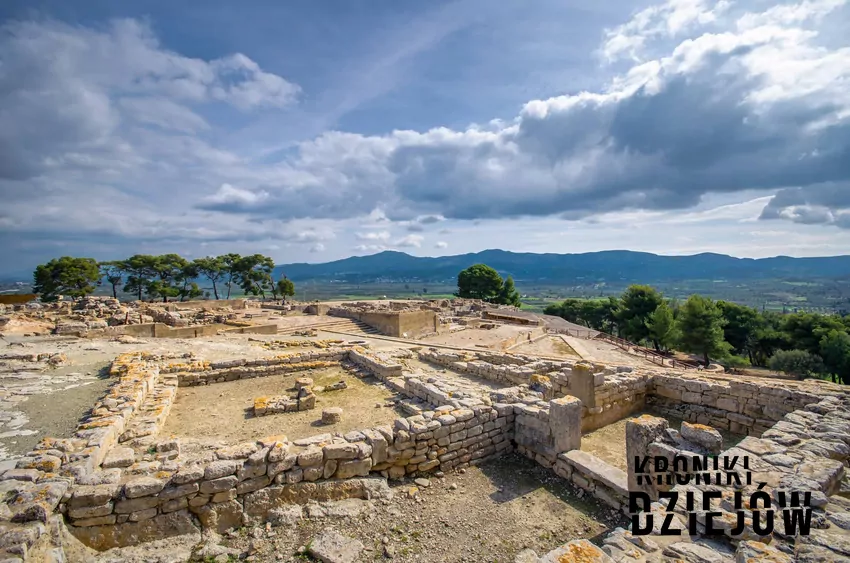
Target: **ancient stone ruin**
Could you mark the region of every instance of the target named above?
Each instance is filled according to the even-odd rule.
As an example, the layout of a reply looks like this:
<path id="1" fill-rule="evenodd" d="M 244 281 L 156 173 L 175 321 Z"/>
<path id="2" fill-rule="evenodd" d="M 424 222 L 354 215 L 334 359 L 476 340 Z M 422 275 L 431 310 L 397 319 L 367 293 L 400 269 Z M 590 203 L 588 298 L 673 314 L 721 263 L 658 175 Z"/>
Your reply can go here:
<path id="1" fill-rule="evenodd" d="M 374 347 L 342 339 L 323 339 L 295 345 L 271 340 L 261 346 L 277 355 L 257 359 L 237 358 L 213 361 L 138 350 L 119 354 L 110 365 L 111 386 L 69 439 L 45 438 L 1 477 L 5 495 L 0 545 L 8 561 L 26 560 L 29 553 L 62 552 L 52 531 L 61 527 L 85 545 L 99 551 L 174 537 L 193 531 L 224 533 L 245 526 L 292 526 L 288 515 L 310 502 L 390 498 L 395 480 L 455 472 L 517 452 L 576 488 L 584 496 L 631 517 L 630 492 L 644 492 L 648 500 L 639 517 L 646 523 L 655 514 L 647 535 L 617 527 L 595 544 L 583 539 L 569 542 L 548 553 L 521 552 L 516 561 L 567 562 L 702 561 L 837 561 L 850 559 L 850 483 L 845 472 L 850 455 L 850 398 L 843 387 L 827 383 L 735 378 L 664 368 L 613 366 L 582 359 L 556 359 L 491 350 L 476 350 L 420 345 Z M 281 420 L 302 415 L 321 429 L 313 434 L 258 436 L 211 446 L 199 436 L 176 439 L 164 431 L 179 394 L 196 387 L 229 389 L 229 384 L 284 375 L 296 378 L 292 391 L 275 396 L 254 396 L 253 416 Z M 335 369 L 373 379 L 404 414 L 384 423 L 335 433 L 334 428 L 349 417 L 331 401 L 354 391 L 344 382 L 317 386 L 316 375 Z M 740 527 L 733 501 L 736 494 L 749 498 L 761 489 L 774 504 L 796 491 L 810 493 L 813 514 L 810 534 L 763 533 L 756 505 L 745 502 Z M 695 470 L 694 459 L 717 455 L 746 459 L 753 480 L 743 483 L 682 484 L 676 479 Z M 582 450 L 583 435 L 626 419 L 625 470 Z M 327 531 L 309 551 L 323 561 L 323 553 L 353 550 L 355 559 L 364 548 Z M 672 492 L 695 499 L 698 507 L 707 495 L 718 495 L 711 520 L 717 534 L 709 535 L 706 512 L 669 500 Z M 648 456 L 669 462 L 642 472 L 631 460 Z M 678 535 L 661 534 L 668 505 L 674 527 L 685 531 Z M 728 448 L 720 431 L 747 437 Z M 661 415 L 686 421 L 674 429 Z M 634 416 L 650 408 L 656 415 Z"/>

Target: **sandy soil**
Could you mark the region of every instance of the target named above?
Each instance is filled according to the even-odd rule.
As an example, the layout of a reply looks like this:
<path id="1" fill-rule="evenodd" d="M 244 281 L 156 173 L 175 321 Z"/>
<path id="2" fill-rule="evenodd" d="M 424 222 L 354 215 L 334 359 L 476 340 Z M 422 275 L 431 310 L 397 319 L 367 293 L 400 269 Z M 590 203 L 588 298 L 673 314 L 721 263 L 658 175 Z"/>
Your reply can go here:
<path id="1" fill-rule="evenodd" d="M 633 417 L 629 417 L 583 435 L 582 439 L 581 450 L 591 454 L 608 463 L 627 472 L 627 467 L 625 439 L 626 420 Z M 737 445 L 745 436 L 735 434 L 721 430 L 724 449 Z M 670 417 L 666 417 L 651 411 L 645 411 L 632 415 L 636 417 L 646 414 L 667 419 L 671 428 L 679 429 L 683 420 Z"/>
<path id="2" fill-rule="evenodd" d="M 375 407 L 379 403 L 383 405 L 395 395 L 374 378 L 359 379 L 338 368 L 329 368 L 222 383 L 212 385 L 180 388 L 163 430 L 163 435 L 173 435 L 196 442 L 225 443 L 237 443 L 272 435 L 282 434 L 295 439 L 332 431 L 343 432 L 391 423 L 401 413 L 392 407 Z M 316 408 L 308 411 L 253 417 L 252 410 L 254 398 L 261 396 L 291 395 L 297 377 L 311 377 L 316 385 L 324 386 L 344 379 L 349 387 L 343 390 L 318 393 Z M 344 408 L 341 423 L 330 426 L 320 425 L 321 409 L 331 406 Z"/>
<path id="3" fill-rule="evenodd" d="M 453 346 L 468 348 L 497 348 L 499 343 L 506 339 L 511 338 L 522 332 L 527 332 L 531 328 L 515 325 L 504 325 L 493 329 L 466 329 L 453 333 L 441 334 L 424 338 L 419 341 L 424 344 L 443 344 Z"/>
<path id="4" fill-rule="evenodd" d="M 571 343 L 576 342 L 575 346 L 576 350 L 581 350 L 581 354 L 585 359 L 605 364 L 618 365 L 625 365 L 637 367 L 649 367 L 660 369 L 660 366 L 641 357 L 636 355 L 629 354 L 610 343 L 597 340 L 577 339 L 575 337 L 565 336 L 566 340 Z"/>
<path id="5" fill-rule="evenodd" d="M 358 561 L 385 561 L 384 548 L 392 552 L 392 561 L 432 563 L 477 562 L 511 563 L 519 551 L 530 547 L 541 555 L 573 539 L 584 538 L 599 541 L 609 530 L 626 524 L 621 514 L 587 501 L 576 489 L 549 471 L 518 455 L 512 454 L 491 462 L 440 478 L 430 477 L 428 488 L 409 482 L 395 485 L 393 501 L 376 503 L 361 516 L 344 520 L 302 520 L 297 526 L 274 528 L 269 531 L 259 528 L 234 535 L 225 543 L 242 550 L 250 544 L 260 548 L 254 553 L 255 561 L 303 561 L 305 557 L 296 555 L 298 548 L 306 545 L 322 528 L 331 527 L 343 534 L 359 539 L 366 547 Z"/>
<path id="6" fill-rule="evenodd" d="M 534 342 L 526 343 L 510 349 L 510 353 L 536 355 L 549 357 L 580 358 L 574 349 L 565 342 L 562 338 L 554 336 L 550 336 Z"/>

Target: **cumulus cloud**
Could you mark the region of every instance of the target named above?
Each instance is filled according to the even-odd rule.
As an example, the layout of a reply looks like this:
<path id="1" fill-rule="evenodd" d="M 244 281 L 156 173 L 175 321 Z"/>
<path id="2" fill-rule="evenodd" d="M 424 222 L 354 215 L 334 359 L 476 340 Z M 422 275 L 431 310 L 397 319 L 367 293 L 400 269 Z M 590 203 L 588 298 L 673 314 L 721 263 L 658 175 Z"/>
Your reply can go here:
<path id="1" fill-rule="evenodd" d="M 623 57 L 640 60 L 642 52 L 648 42 L 659 37 L 675 37 L 684 33 L 693 28 L 714 22 L 724 12 L 729 8 L 730 2 L 726 0 L 715 1 L 711 0 L 669 0 L 664 3 L 651 6 L 634 14 L 629 21 L 605 32 L 606 39 L 601 49 L 603 56 L 610 61 Z"/>
<path id="2" fill-rule="evenodd" d="M 276 161 L 236 151 L 225 144 L 226 130 L 206 108 L 221 103 L 236 109 L 227 115 L 276 111 L 297 101 L 299 86 L 266 71 L 245 55 L 233 54 L 210 60 L 191 58 L 163 47 L 147 25 L 126 19 L 98 29 L 42 21 L 8 23 L 0 27 L 0 190 L 4 200 L 0 232 L 8 240 L 122 240 L 130 242 L 162 240 L 205 242 L 267 240 L 319 245 L 328 241 L 304 226 L 319 221 L 353 221 L 359 251 L 423 245 L 422 233 L 443 222 L 533 216 L 573 220 L 622 211 L 688 209 L 709 194 L 755 190 L 776 196 L 748 215 L 772 220 L 846 227 L 850 178 L 850 47 L 825 34 L 830 21 L 847 21 L 847 0 L 805 0 L 747 13 L 740 5 L 704 0 L 672 0 L 638 14 L 606 35 L 601 49 L 630 65 L 598 89 L 527 101 L 517 115 L 459 129 L 397 130 L 380 136 L 332 130 L 301 143 Z M 389 234 L 399 226 L 408 236 Z"/>
<path id="3" fill-rule="evenodd" d="M 439 241 L 435 243 L 435 248 L 440 249 L 444 249 L 448 247 L 448 243 L 443 241 Z"/>
<path id="4" fill-rule="evenodd" d="M 803 188 L 797 187 L 780 190 L 763 209 L 760 218 L 765 219 L 781 219 L 801 224 L 816 225 L 832 225 L 837 227 L 850 229 L 850 181 L 840 183 L 829 183 Z"/>
<path id="5" fill-rule="evenodd" d="M 387 231 L 378 231 L 376 232 L 365 232 L 355 233 L 355 237 L 359 240 L 366 241 L 389 241 L 391 234 Z"/>
<path id="6" fill-rule="evenodd" d="M 353 250 L 360 252 L 374 251 L 377 252 L 386 250 L 390 248 L 385 245 L 371 244 L 361 244 L 354 247 L 353 246 Z"/>
<path id="7" fill-rule="evenodd" d="M 67 162 L 67 154 L 91 159 L 93 154 L 113 153 L 122 148 L 115 135 L 124 118 L 184 132 L 206 129 L 206 122 L 185 105 L 217 101 L 245 110 L 264 107 L 283 107 L 295 101 L 299 87 L 276 75 L 265 72 L 250 58 L 237 53 L 214 61 L 190 58 L 163 48 L 148 26 L 135 20 L 116 20 L 103 31 L 48 21 L 5 23 L 0 30 L 0 104 L 6 111 L 0 112 L 0 171 L 1 179 L 24 180 L 45 172 L 52 161 Z"/>
<path id="8" fill-rule="evenodd" d="M 269 198 L 269 194 L 264 191 L 252 191 L 235 187 L 226 183 L 221 185 L 215 193 L 207 198 L 206 208 L 213 209 L 220 207 L 230 208 L 230 206 L 251 208 Z"/>
<path id="9" fill-rule="evenodd" d="M 403 237 L 395 242 L 395 247 L 406 248 L 420 248 L 423 241 L 425 237 L 418 235 L 408 235 Z"/>
<path id="10" fill-rule="evenodd" d="M 528 102 L 516 118 L 461 130 L 397 131 L 380 137 L 332 132 L 300 145 L 298 155 L 282 164 L 278 185 L 264 184 L 272 199 L 261 212 L 286 217 L 308 212 L 287 204 L 296 193 L 313 202 L 309 213 L 332 217 L 366 214 L 380 206 L 391 220 L 406 222 L 409 231 L 418 232 L 422 215 L 467 220 L 560 214 L 564 219 L 577 219 L 605 212 L 630 209 L 684 209 L 697 204 L 707 193 L 750 189 L 771 190 L 841 181 L 850 177 L 850 103 L 843 86 L 850 77 L 850 47 L 829 48 L 820 42 L 816 27 L 819 17 L 787 17 L 766 12 L 740 14 L 724 31 L 689 34 L 727 9 L 723 3 L 669 2 L 628 23 L 627 30 L 686 37 L 665 56 L 636 64 L 600 92 L 584 92 Z M 791 13 L 821 14 L 845 7 L 837 1 L 818 3 L 815 11 L 806 1 Z M 284 175 L 297 177 L 289 183 Z"/>

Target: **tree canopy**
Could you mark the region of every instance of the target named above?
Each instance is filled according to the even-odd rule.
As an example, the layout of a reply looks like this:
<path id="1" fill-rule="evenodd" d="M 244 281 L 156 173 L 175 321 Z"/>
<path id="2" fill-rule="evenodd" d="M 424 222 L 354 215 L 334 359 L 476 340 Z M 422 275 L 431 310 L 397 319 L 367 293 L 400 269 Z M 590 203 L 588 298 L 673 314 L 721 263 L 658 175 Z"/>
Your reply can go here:
<path id="1" fill-rule="evenodd" d="M 660 293 L 650 286 L 642 285 L 631 285 L 622 296 L 616 314 L 619 329 L 622 337 L 635 342 L 640 342 L 650 337 L 650 330 L 647 324 L 651 316 L 663 301 Z M 658 343 L 654 342 L 656 349 L 658 348 Z"/>
<path id="2" fill-rule="evenodd" d="M 520 296 L 515 287 L 513 278 L 509 276 L 505 281 L 496 270 L 484 264 L 476 264 L 461 271 L 458 275 L 456 296 L 463 298 L 480 299 L 491 303 L 520 306 Z"/>
<path id="3" fill-rule="evenodd" d="M 78 258 L 65 256 L 51 261 L 36 268 L 33 277 L 34 282 L 33 286 L 34 292 L 40 294 L 42 301 L 53 301 L 63 294 L 72 297 L 81 297 L 93 293 L 101 277 L 101 273 L 97 261 L 92 258 Z"/>
<path id="4" fill-rule="evenodd" d="M 295 295 L 295 287 L 293 282 L 289 278 L 284 277 L 277 282 L 276 287 L 276 291 L 282 298 L 285 304 L 286 297 L 290 297 Z"/>
<path id="5" fill-rule="evenodd" d="M 681 307 L 678 320 L 680 333 L 679 338 L 679 347 L 685 351 L 701 355 L 707 367 L 710 363 L 710 357 L 725 357 L 729 352 L 731 347 L 724 339 L 723 327 L 725 323 L 721 311 L 711 299 L 698 295 L 692 295 Z"/>

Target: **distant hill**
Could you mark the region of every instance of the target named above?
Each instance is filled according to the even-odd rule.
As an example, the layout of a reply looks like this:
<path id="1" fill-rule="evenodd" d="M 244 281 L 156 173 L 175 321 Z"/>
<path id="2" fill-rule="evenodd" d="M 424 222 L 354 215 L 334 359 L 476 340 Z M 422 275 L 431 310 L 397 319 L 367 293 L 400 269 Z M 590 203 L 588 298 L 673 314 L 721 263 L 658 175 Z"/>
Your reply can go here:
<path id="1" fill-rule="evenodd" d="M 558 284 L 574 282 L 580 283 L 605 282 L 652 282 L 701 279 L 710 280 L 801 279 L 850 277 L 850 256 L 795 258 L 784 256 L 760 259 L 738 258 L 720 254 L 706 253 L 688 256 L 663 256 L 650 253 L 627 251 L 607 251 L 577 254 L 551 254 L 517 253 L 500 250 L 487 250 L 477 253 L 440 257 L 415 257 L 398 251 L 386 251 L 367 256 L 355 257 L 319 264 L 296 263 L 278 266 L 275 271 L 276 276 L 284 274 L 294 281 L 328 281 L 355 282 L 417 280 L 435 282 L 454 280 L 460 270 L 477 263 L 489 264 L 504 276 L 511 275 L 516 281 Z"/>

